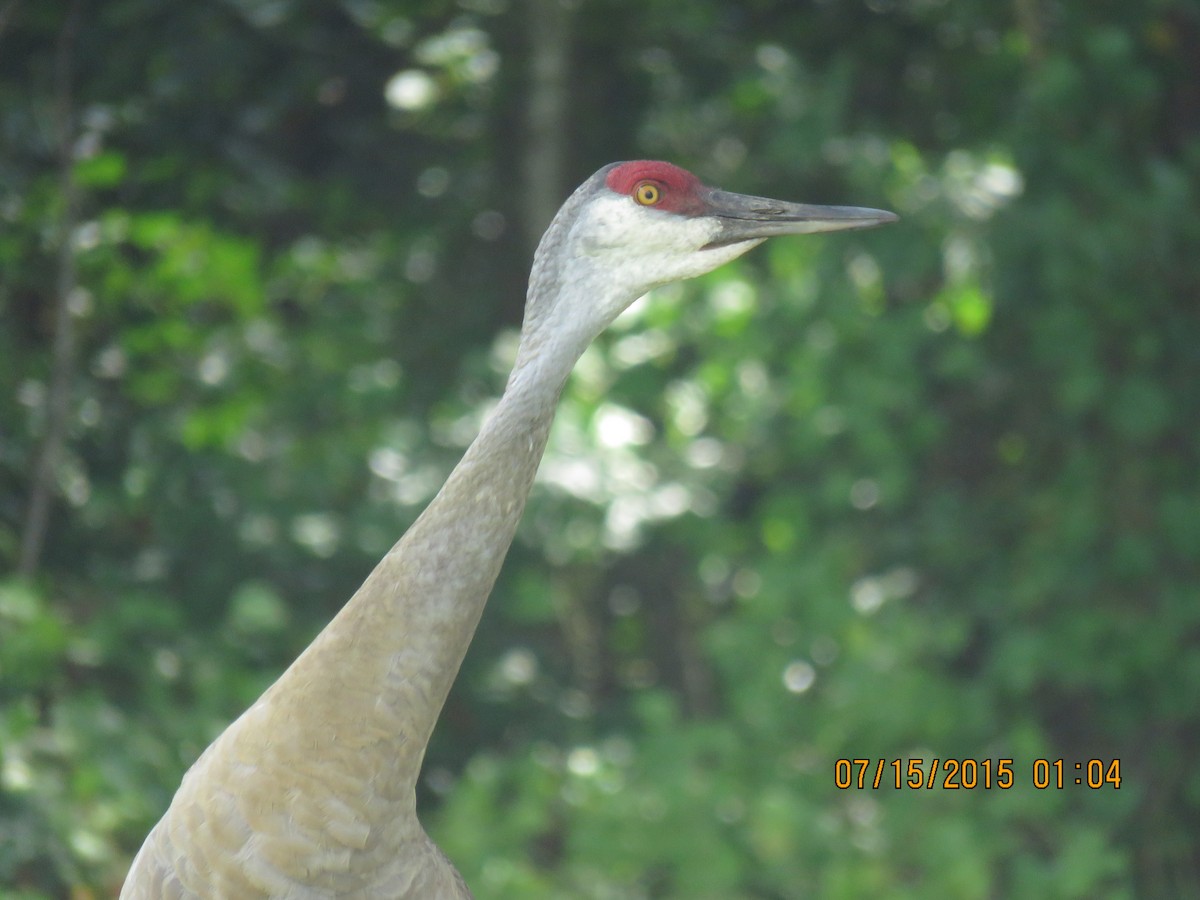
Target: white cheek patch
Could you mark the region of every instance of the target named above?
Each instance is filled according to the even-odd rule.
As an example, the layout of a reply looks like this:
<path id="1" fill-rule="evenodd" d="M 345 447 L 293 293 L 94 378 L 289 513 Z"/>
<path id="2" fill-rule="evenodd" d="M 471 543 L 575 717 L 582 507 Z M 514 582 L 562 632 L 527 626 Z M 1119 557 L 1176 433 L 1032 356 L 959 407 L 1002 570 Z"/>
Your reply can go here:
<path id="1" fill-rule="evenodd" d="M 721 231 L 719 221 L 710 217 L 688 217 L 640 206 L 626 196 L 611 194 L 593 198 L 573 223 L 568 240 L 569 270 L 564 273 L 564 283 L 571 285 L 576 293 L 590 297 L 591 313 L 602 320 L 601 328 L 633 299 L 658 285 L 701 275 L 739 256 L 762 241 L 758 239 L 710 247 Z"/>
<path id="2" fill-rule="evenodd" d="M 614 195 L 595 198 L 572 227 L 576 245 L 582 253 L 590 257 L 618 247 L 625 258 L 648 255 L 690 254 L 702 248 L 717 236 L 720 227 L 713 219 L 702 217 L 688 217 L 640 206 L 624 195 Z"/>
<path id="3" fill-rule="evenodd" d="M 720 229 L 717 221 L 707 217 L 690 217 L 672 216 L 671 227 L 660 232 L 664 237 L 669 239 L 664 245 L 664 249 L 691 254 L 703 248 L 716 237 Z"/>
<path id="4" fill-rule="evenodd" d="M 594 198 L 575 222 L 571 229 L 573 242 L 587 256 L 599 255 L 615 247 L 626 246 L 630 241 L 628 217 L 631 211 L 629 198 L 614 195 Z"/>

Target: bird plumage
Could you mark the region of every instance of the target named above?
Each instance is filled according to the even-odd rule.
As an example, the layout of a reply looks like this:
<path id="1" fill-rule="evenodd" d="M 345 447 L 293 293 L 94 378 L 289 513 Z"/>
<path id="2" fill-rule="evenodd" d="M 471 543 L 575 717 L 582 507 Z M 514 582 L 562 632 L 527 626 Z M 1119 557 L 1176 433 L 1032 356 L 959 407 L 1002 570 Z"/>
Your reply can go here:
<path id="1" fill-rule="evenodd" d="M 710 190 L 685 171 L 664 163 L 637 162 L 609 165 L 595 174 L 568 199 L 548 229 L 535 255 L 517 361 L 498 404 L 437 496 L 323 631 L 267 691 L 214 741 L 186 774 L 166 813 L 151 832 L 131 866 L 121 900 L 169 898 L 313 900 L 320 898 L 465 898 L 472 896 L 457 871 L 426 835 L 416 817 L 415 788 L 429 737 L 469 645 L 524 508 L 564 383 L 583 349 L 634 299 L 658 284 L 704 273 L 739 255 L 775 232 L 798 231 L 873 225 L 895 217 L 875 210 L 789 205 Z"/>

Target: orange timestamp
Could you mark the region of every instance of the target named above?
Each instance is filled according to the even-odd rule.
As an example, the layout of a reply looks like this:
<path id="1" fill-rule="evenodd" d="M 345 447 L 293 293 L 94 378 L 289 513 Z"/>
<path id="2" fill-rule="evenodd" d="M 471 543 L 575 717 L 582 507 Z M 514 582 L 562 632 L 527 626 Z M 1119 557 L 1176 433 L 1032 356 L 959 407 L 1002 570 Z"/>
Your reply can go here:
<path id="1" fill-rule="evenodd" d="M 1038 790 L 1062 789 L 1073 785 L 1097 790 L 1104 788 L 1119 789 L 1121 784 L 1121 759 L 1091 759 L 1074 762 L 1061 759 L 1035 759 L 1028 768 L 1016 766 L 1011 758 L 920 758 L 898 759 L 836 759 L 834 767 L 834 785 L 841 790 L 892 787 L 896 789 L 954 790 L 991 789 L 1008 790 L 1017 785 L 1021 776 L 1028 774 L 1028 783 Z"/>

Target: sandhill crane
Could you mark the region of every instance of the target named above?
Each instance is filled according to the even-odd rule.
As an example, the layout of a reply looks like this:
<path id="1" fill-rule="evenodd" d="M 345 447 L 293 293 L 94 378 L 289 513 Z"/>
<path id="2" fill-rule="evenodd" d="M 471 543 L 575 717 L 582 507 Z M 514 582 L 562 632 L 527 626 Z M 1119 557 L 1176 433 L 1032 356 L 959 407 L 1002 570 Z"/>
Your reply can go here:
<path id="1" fill-rule="evenodd" d="M 500 401 L 436 497 L 323 631 L 268 690 L 209 746 L 186 774 L 167 812 L 150 833 L 132 865 L 120 898 L 139 898 L 374 898 L 469 898 L 470 893 L 454 867 L 425 834 L 415 814 L 415 787 L 427 742 L 472 637 L 523 511 L 564 382 L 584 349 L 632 301 L 657 285 L 701 275 L 739 256 L 771 236 L 869 227 L 896 220 L 894 214 L 876 209 L 801 205 L 715 190 L 684 170 L 665 162 L 633 161 L 607 165 L 582 184 L 557 213 L 535 252 L 517 358 Z"/>

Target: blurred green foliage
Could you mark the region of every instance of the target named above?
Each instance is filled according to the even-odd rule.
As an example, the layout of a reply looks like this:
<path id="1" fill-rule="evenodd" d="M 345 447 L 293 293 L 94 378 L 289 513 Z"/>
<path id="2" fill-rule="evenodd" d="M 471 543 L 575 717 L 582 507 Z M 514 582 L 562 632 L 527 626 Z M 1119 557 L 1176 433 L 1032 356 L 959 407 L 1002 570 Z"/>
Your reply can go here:
<path id="1" fill-rule="evenodd" d="M 503 383 L 523 298 L 532 198 L 555 202 L 604 161 L 641 156 L 668 157 L 731 189 L 795 199 L 892 207 L 904 221 L 879 232 L 781 240 L 698 282 L 663 289 L 640 303 L 586 354 L 570 384 L 527 516 L 428 756 L 422 803 L 429 826 L 481 898 L 1182 897 L 1200 895 L 1200 705 L 1200 14 L 1191 3 L 894 0 L 667 4 L 240 0 L 208 4 L 5 2 L 0 7 L 0 565 L 0 695 L 0 897 L 108 897 L 194 756 L 306 645 L 438 488 Z M 837 789 L 836 759 L 1013 759 L 1011 790 Z M 531 125 L 536 90 L 557 91 L 561 183 L 524 165 L 547 138 Z M 1121 788 L 1074 785 L 1074 762 L 1121 759 Z M 1066 760 L 1066 786 L 1035 789 L 1036 758 Z M 559 48 L 565 74 L 539 85 L 537 60 Z M 30 503 L 40 489 L 53 501 L 39 540 Z"/>

